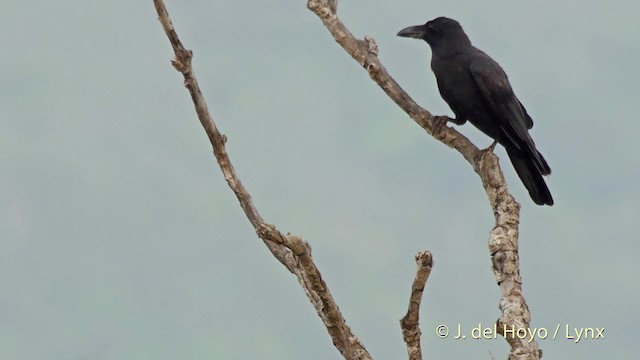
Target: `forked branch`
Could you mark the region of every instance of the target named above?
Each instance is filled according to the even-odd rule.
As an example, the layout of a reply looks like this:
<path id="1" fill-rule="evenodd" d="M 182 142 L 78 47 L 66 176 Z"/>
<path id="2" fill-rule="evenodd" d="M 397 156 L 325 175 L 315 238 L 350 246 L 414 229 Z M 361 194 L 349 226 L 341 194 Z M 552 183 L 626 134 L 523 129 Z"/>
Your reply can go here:
<path id="1" fill-rule="evenodd" d="M 518 231 L 520 206 L 508 191 L 504 177 L 499 165 L 497 156 L 489 151 L 481 151 L 465 137 L 454 129 L 444 125 L 441 117 L 435 116 L 418 105 L 399 85 L 390 75 L 378 59 L 378 48 L 373 38 L 365 36 L 364 40 L 356 39 L 336 15 L 337 0 L 308 0 L 307 7 L 316 14 L 340 46 L 368 72 L 370 76 L 387 95 L 420 126 L 436 139 L 459 152 L 471 165 L 480 178 L 487 194 L 495 217 L 495 225 L 490 234 L 489 247 L 492 260 L 492 268 L 501 291 L 499 307 L 502 313 L 497 323 L 510 329 L 528 329 L 531 320 L 529 310 L 522 292 L 518 253 Z M 535 340 L 529 342 L 525 339 L 520 339 L 511 335 L 506 338 L 511 347 L 509 359 L 539 359 L 542 355 Z"/>
<path id="2" fill-rule="evenodd" d="M 387 72 L 377 57 L 378 49 L 373 39 L 366 36 L 364 40 L 357 40 L 337 17 L 337 0 L 309 0 L 307 5 L 321 20 L 339 44 L 366 69 L 373 80 L 417 123 L 438 140 L 455 149 L 469 162 L 480 177 L 494 212 L 496 224 L 491 233 L 489 244 L 494 272 L 501 290 L 500 308 L 503 312 L 497 324 L 517 329 L 529 327 L 530 315 L 521 288 L 521 281 L 519 273 L 518 244 L 519 205 L 509 193 L 496 156 L 490 152 L 481 151 L 466 138 L 455 130 L 444 125 L 441 117 L 435 117 L 416 103 Z M 175 54 L 172 64 L 184 76 L 184 83 L 190 94 L 200 121 L 212 145 L 215 157 L 228 184 L 235 194 L 242 208 L 258 235 L 276 258 L 296 276 L 326 327 L 336 347 L 346 359 L 371 359 L 370 355 L 347 325 L 312 259 L 310 247 L 302 238 L 283 233 L 264 221 L 253 204 L 251 197 L 238 178 L 225 149 L 226 137 L 220 133 L 209 112 L 191 65 L 192 52 L 185 49 L 178 37 L 162 0 L 154 0 L 158 16 Z M 536 343 L 507 336 L 511 348 L 510 359 L 537 359 L 541 356 Z M 415 338 L 407 344 L 415 347 Z"/>

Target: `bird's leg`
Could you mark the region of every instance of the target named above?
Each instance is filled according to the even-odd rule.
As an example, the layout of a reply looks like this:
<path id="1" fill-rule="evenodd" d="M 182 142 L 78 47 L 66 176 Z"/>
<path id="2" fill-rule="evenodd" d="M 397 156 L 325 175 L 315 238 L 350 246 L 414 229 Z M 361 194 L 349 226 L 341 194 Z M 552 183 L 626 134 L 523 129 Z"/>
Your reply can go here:
<path id="1" fill-rule="evenodd" d="M 448 122 L 453 122 L 457 124 L 458 124 L 457 120 L 450 118 L 447 116 L 434 116 L 433 119 L 432 125 L 433 129 L 433 133 L 438 133 L 447 123 Z"/>
<path id="2" fill-rule="evenodd" d="M 496 141 L 495 139 L 492 144 L 488 147 L 479 151 L 475 159 L 476 165 L 485 155 L 489 154 L 493 154 L 495 147 L 498 143 L 497 139 Z"/>
<path id="3" fill-rule="evenodd" d="M 496 141 L 495 139 L 492 144 L 488 147 L 487 148 L 482 150 L 484 152 L 489 152 L 493 153 L 493 152 L 495 148 L 498 143 L 497 139 Z"/>
<path id="4" fill-rule="evenodd" d="M 457 118 L 452 118 L 442 115 L 444 116 L 434 116 L 433 119 L 432 125 L 434 134 L 439 132 L 442 128 L 444 126 L 449 122 L 451 122 L 457 125 L 463 125 L 467 120 L 461 117 L 457 116 L 455 117 Z"/>
<path id="5" fill-rule="evenodd" d="M 448 118 L 448 122 L 449 121 L 457 125 L 461 125 L 465 124 L 467 120 L 466 119 L 456 115 L 456 117 L 454 118 Z"/>

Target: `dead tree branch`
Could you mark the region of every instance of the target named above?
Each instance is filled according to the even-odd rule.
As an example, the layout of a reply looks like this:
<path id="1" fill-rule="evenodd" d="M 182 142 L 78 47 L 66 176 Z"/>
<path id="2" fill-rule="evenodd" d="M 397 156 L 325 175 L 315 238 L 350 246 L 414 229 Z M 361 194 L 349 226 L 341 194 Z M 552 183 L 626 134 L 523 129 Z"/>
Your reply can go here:
<path id="1" fill-rule="evenodd" d="M 281 233 L 272 225 L 265 222 L 258 212 L 248 192 L 244 187 L 238 177 L 230 160 L 225 147 L 226 137 L 220 133 L 209 112 L 191 65 L 193 52 L 184 48 L 174 28 L 163 1 L 159 0 L 154 0 L 154 4 L 161 23 L 174 51 L 175 57 L 171 64 L 184 76 L 184 84 L 190 94 L 200 121 L 211 143 L 215 157 L 228 184 L 235 194 L 247 217 L 259 236 L 275 257 L 291 272 L 295 275 L 326 327 L 336 347 L 347 360 L 367 360 L 372 358 L 347 325 L 327 286 L 313 261 L 310 245 L 300 237 Z"/>
<path id="2" fill-rule="evenodd" d="M 422 251 L 416 255 L 415 259 L 417 264 L 417 272 L 412 286 L 409 304 L 407 313 L 400 321 L 402 331 L 404 340 L 407 346 L 409 360 L 422 360 L 422 354 L 420 342 L 421 332 L 419 326 L 419 316 L 420 306 L 425 286 L 433 266 L 433 261 L 432 254 L 428 251 Z"/>
<path id="3" fill-rule="evenodd" d="M 336 15 L 337 0 L 308 0 L 307 7 L 317 15 L 336 41 L 355 60 L 368 72 L 370 76 L 392 100 L 429 134 L 446 145 L 456 150 L 470 163 L 474 170 L 480 177 L 494 213 L 495 225 L 490 234 L 489 245 L 492 262 L 492 268 L 501 291 L 499 307 L 502 312 L 498 322 L 502 329 L 528 329 L 531 320 L 529 310 L 522 291 L 519 267 L 518 246 L 519 205 L 508 191 L 504 177 L 499 165 L 497 156 L 489 151 L 481 151 L 465 137 L 454 129 L 447 126 L 441 117 L 434 116 L 429 112 L 421 107 L 406 93 L 390 75 L 378 59 L 378 48 L 373 38 L 365 36 L 364 40 L 357 40 Z M 535 340 L 529 342 L 511 335 L 504 336 L 512 348 L 508 359 L 539 359 L 542 355 Z"/>

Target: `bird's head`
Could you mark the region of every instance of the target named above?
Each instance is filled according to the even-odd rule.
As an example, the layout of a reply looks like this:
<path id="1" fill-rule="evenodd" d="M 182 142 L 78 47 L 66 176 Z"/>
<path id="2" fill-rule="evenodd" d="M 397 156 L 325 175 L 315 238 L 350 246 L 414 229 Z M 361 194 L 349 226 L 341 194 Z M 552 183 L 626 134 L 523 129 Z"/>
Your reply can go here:
<path id="1" fill-rule="evenodd" d="M 427 42 L 433 50 L 446 44 L 449 46 L 454 45 L 471 45 L 470 41 L 459 23 L 455 20 L 444 17 L 439 17 L 422 25 L 408 27 L 398 32 L 397 36 L 404 37 L 421 39 Z"/>

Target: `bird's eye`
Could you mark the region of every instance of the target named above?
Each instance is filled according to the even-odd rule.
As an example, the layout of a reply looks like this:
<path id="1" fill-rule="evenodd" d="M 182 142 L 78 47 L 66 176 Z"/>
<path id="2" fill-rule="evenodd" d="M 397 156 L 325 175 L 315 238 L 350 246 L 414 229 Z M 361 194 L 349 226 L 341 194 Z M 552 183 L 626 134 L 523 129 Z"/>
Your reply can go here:
<path id="1" fill-rule="evenodd" d="M 435 32 L 435 29 L 433 25 L 430 24 L 426 26 L 427 31 L 432 33 Z"/>

